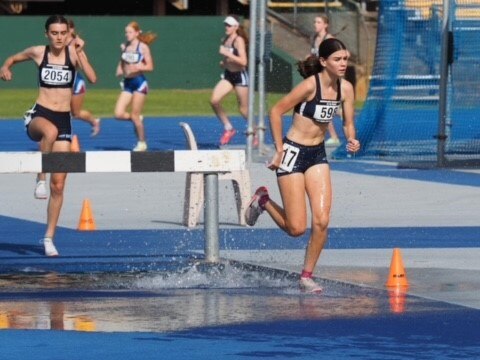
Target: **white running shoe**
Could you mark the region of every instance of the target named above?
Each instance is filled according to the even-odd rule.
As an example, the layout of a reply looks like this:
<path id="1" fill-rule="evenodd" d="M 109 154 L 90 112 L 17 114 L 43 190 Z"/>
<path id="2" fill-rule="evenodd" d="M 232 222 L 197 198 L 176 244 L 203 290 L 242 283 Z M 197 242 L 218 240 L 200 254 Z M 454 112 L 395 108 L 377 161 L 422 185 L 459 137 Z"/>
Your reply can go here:
<path id="1" fill-rule="evenodd" d="M 250 202 L 245 212 L 245 222 L 250 226 L 254 226 L 257 220 L 260 215 L 264 210 L 263 206 L 268 199 L 268 191 L 266 187 L 262 186 L 257 189 Z"/>
<path id="2" fill-rule="evenodd" d="M 91 135 L 89 136 L 94 137 L 100 132 L 100 118 L 96 118 L 94 121 L 94 125 L 92 125 L 91 134 Z"/>
<path id="3" fill-rule="evenodd" d="M 49 257 L 55 257 L 59 255 L 59 254 L 54 244 L 52 239 L 47 237 L 43 239 L 43 243 L 45 251 L 45 255 Z"/>
<path id="4" fill-rule="evenodd" d="M 133 149 L 133 151 L 138 152 L 146 151 L 148 147 L 145 141 L 138 141 L 136 146 Z"/>
<path id="5" fill-rule="evenodd" d="M 25 127 L 29 125 L 29 124 L 33 118 L 33 116 L 36 111 L 32 109 L 30 109 L 25 112 L 23 118 L 24 116 L 24 125 Z"/>
<path id="6" fill-rule="evenodd" d="M 47 199 L 47 195 L 46 182 L 45 180 L 37 180 L 34 192 L 34 197 L 37 199 Z"/>
<path id="7" fill-rule="evenodd" d="M 312 278 L 308 277 L 301 277 L 299 283 L 301 289 L 306 292 L 311 293 L 321 293 L 324 289 L 316 283 Z"/>

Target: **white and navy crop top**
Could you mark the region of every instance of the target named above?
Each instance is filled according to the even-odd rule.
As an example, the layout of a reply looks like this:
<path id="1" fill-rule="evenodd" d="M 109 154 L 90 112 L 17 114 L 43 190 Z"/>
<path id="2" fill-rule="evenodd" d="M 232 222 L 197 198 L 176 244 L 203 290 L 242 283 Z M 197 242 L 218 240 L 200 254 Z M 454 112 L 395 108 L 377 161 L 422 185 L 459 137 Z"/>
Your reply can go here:
<path id="1" fill-rule="evenodd" d="M 121 55 L 121 59 L 125 62 L 130 64 L 134 64 L 139 63 L 144 59 L 144 57 L 140 50 L 140 41 L 139 41 L 135 50 L 136 51 L 126 51 L 128 44 L 125 44 L 123 48 L 124 49 Z"/>
<path id="2" fill-rule="evenodd" d="M 298 104 L 294 107 L 294 112 L 313 120 L 319 123 L 328 123 L 332 121 L 339 108 L 341 104 L 341 86 L 340 79 L 337 80 L 337 88 L 338 88 L 336 100 L 330 100 L 322 99 L 321 91 L 321 87 L 319 78 L 319 74 L 315 74 L 316 88 L 316 92 L 315 96 L 312 100 L 303 102 Z"/>
<path id="3" fill-rule="evenodd" d="M 65 65 L 55 64 L 50 64 L 48 61 L 48 54 L 50 51 L 48 44 L 45 48 L 44 55 L 42 61 L 39 66 L 38 72 L 39 76 L 39 86 L 46 88 L 71 88 L 73 87 L 76 71 L 70 59 L 69 52 L 69 48 L 65 47 Z"/>
<path id="4" fill-rule="evenodd" d="M 228 38 L 228 37 L 224 39 L 223 43 L 221 44 L 224 46 L 234 55 L 237 56 L 239 56 L 239 52 L 238 50 L 234 45 L 236 40 L 238 36 L 236 36 L 231 43 L 231 45 L 229 46 L 224 44 L 227 42 Z"/>

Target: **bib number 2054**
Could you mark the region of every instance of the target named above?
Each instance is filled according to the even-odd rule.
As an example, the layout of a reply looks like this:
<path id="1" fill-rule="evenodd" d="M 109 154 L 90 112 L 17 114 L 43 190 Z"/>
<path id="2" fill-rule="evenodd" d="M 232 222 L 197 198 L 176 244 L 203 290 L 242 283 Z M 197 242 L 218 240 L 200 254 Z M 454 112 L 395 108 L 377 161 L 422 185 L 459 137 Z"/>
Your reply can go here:
<path id="1" fill-rule="evenodd" d="M 43 70 L 42 68 L 41 76 L 43 81 L 48 84 L 57 85 L 62 85 L 67 84 L 71 81 L 72 74 L 70 70 L 56 69 L 52 69 L 44 68 Z"/>

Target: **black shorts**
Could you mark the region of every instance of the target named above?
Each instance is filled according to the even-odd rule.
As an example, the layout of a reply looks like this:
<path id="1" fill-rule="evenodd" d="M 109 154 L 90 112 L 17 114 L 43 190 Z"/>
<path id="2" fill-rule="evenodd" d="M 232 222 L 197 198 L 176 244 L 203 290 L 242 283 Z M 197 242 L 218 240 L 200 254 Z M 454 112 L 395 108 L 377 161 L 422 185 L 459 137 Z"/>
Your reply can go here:
<path id="1" fill-rule="evenodd" d="M 276 173 L 278 177 L 294 173 L 304 173 L 311 167 L 318 164 L 328 164 L 328 162 L 324 142 L 320 143 L 319 145 L 309 146 L 298 144 L 284 137 L 283 141 L 284 143 L 283 148 L 284 152 L 280 168 L 277 169 Z"/>
<path id="2" fill-rule="evenodd" d="M 249 79 L 248 72 L 245 70 L 237 72 L 230 72 L 232 71 L 225 70 L 223 75 L 222 78 L 228 81 L 234 86 L 239 86 L 248 87 L 249 83 Z"/>
<path id="3" fill-rule="evenodd" d="M 38 104 L 36 104 L 33 108 L 27 111 L 24 116 L 25 125 L 27 134 L 31 140 L 36 141 L 35 139 L 32 139 L 28 131 L 29 124 L 33 118 L 38 117 L 42 117 L 48 120 L 55 125 L 58 131 L 57 141 L 67 141 L 71 142 L 72 135 L 71 120 L 71 116 L 70 112 L 61 112 L 53 111 Z"/>

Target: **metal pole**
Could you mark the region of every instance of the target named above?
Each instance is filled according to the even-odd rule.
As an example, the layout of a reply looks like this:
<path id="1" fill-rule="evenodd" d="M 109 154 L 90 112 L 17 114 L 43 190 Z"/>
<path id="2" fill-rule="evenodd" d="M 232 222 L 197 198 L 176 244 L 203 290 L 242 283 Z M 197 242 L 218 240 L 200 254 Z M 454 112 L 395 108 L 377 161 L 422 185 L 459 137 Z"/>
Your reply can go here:
<path id="1" fill-rule="evenodd" d="M 297 0 L 294 1 L 294 5 L 293 22 L 293 28 L 296 29 L 297 27 Z"/>
<path id="2" fill-rule="evenodd" d="M 205 205 L 204 213 L 205 223 L 204 227 L 205 235 L 205 261 L 210 262 L 219 262 L 219 209 L 218 186 L 218 173 L 208 173 L 204 175 L 204 183 Z"/>
<path id="3" fill-rule="evenodd" d="M 442 26 L 441 49 L 440 72 L 439 97 L 439 117 L 437 141 L 437 167 L 445 167 L 445 154 L 446 136 L 447 100 L 447 91 L 449 71 L 448 57 L 449 35 L 450 20 L 449 7 L 449 0 L 443 0 L 443 17 Z"/>
<path id="4" fill-rule="evenodd" d="M 265 44 L 266 22 L 266 0 L 260 0 L 259 15 L 259 57 L 258 80 L 259 105 L 258 110 L 258 124 L 256 129 L 258 138 L 259 146 L 259 151 L 262 152 L 264 146 L 265 140 Z"/>
<path id="5" fill-rule="evenodd" d="M 257 0 L 251 0 L 250 4 L 249 49 L 249 58 L 248 62 L 249 66 L 249 82 L 248 105 L 248 119 L 247 136 L 246 159 L 247 164 L 249 167 L 252 162 L 253 134 L 254 132 L 255 114 L 254 110 L 255 108 L 255 76 L 256 66 L 255 68 L 256 61 L 255 57 L 256 49 L 256 31 L 257 9 Z"/>

